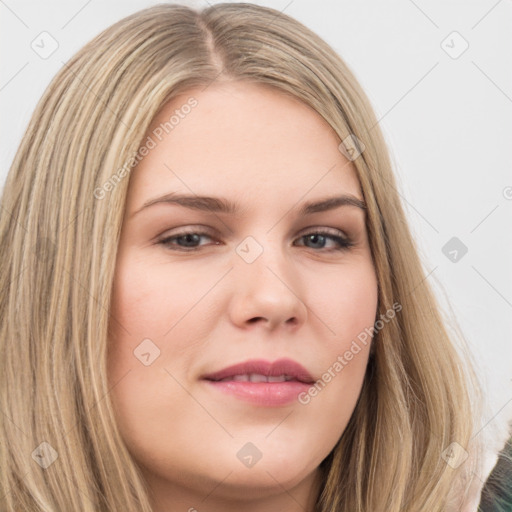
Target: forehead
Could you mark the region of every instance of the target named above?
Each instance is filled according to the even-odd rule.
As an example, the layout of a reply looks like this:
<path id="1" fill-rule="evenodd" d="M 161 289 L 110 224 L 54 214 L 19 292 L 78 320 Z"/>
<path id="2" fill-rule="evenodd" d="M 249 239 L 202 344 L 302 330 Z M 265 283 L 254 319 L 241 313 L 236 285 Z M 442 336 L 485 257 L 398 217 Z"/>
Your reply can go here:
<path id="1" fill-rule="evenodd" d="M 326 121 L 310 107 L 296 99 L 270 87 L 259 84 L 232 82 L 209 85 L 206 89 L 192 89 L 174 98 L 164 106 L 151 124 L 144 141 L 150 148 L 132 173 L 128 200 L 129 208 L 133 209 L 154 195 L 173 191 L 201 195 L 206 194 L 243 198 L 248 201 L 257 202 L 258 198 L 281 203 L 288 200 L 295 201 L 306 195 L 306 199 L 339 191 L 361 196 L 359 182 L 353 165 L 338 149 L 340 139 Z"/>

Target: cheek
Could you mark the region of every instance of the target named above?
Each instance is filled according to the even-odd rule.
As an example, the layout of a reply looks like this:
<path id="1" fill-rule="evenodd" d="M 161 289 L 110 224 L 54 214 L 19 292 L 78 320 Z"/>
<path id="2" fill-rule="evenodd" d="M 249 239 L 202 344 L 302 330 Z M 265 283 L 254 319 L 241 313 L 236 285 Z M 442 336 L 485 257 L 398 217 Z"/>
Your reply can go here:
<path id="1" fill-rule="evenodd" d="M 308 305 L 314 314 L 328 327 L 325 339 L 332 350 L 341 350 L 362 332 L 374 324 L 377 311 L 378 293 L 377 280 L 373 266 L 369 260 L 338 268 L 335 272 L 315 275 L 308 285 L 311 291 L 309 297 L 311 301 Z"/>
<path id="2" fill-rule="evenodd" d="M 207 339 L 212 323 L 211 315 L 203 308 L 206 301 L 200 301 L 212 285 L 203 271 L 204 279 L 200 279 L 195 272 L 176 271 L 176 266 L 148 262 L 122 252 L 118 260 L 112 296 L 108 364 L 109 380 L 113 386 L 128 373 L 130 378 L 123 380 L 124 384 L 115 388 L 131 387 L 123 393 L 136 396 L 141 390 L 156 398 L 169 383 L 175 384 L 165 369 L 169 368 L 181 374 L 185 374 L 197 355 L 197 344 Z M 150 364 L 146 367 L 138 357 L 148 353 Z"/>
<path id="3" fill-rule="evenodd" d="M 154 265 L 121 256 L 118 262 L 112 297 L 112 310 L 107 371 L 113 404 L 123 436 L 133 444 L 134 450 L 143 461 L 145 454 L 144 444 L 148 435 L 155 439 L 164 439 L 168 435 L 169 425 L 173 424 L 177 434 L 180 425 L 173 416 L 178 411 L 185 411 L 190 405 L 188 396 L 180 391 L 179 387 L 166 370 L 170 368 L 173 375 L 177 367 L 188 367 L 192 354 L 185 350 L 185 344 L 189 338 L 185 335 L 186 321 L 178 322 L 190 309 L 194 294 L 175 280 L 169 271 L 169 267 Z M 147 367 L 138 357 L 148 352 L 152 361 Z M 196 419 L 189 409 L 188 416 L 198 423 L 205 420 L 199 415 Z M 164 342 L 163 335 L 177 323 L 171 335 Z M 176 366 L 176 353 L 181 355 Z M 182 431 L 181 436 L 187 437 Z"/>
<path id="4" fill-rule="evenodd" d="M 375 322 L 377 310 L 378 290 L 376 275 L 372 263 L 369 261 L 364 264 L 347 266 L 337 270 L 336 275 L 329 278 L 325 276 L 311 285 L 315 294 L 311 296 L 311 308 L 328 328 L 324 330 L 323 342 L 319 348 L 319 357 L 322 361 L 322 374 L 320 379 L 310 392 L 303 396 L 301 403 L 309 407 L 314 414 L 323 415 L 326 410 L 330 411 L 331 427 L 337 436 L 343 431 L 352 413 L 360 393 L 365 374 L 372 340 L 371 329 Z"/>
<path id="5" fill-rule="evenodd" d="M 127 330 L 134 339 L 143 339 L 147 337 L 161 338 L 200 298 L 201 287 L 183 272 L 179 273 L 174 271 L 167 265 L 157 265 L 144 262 L 126 260 L 119 260 L 115 281 L 112 304 L 112 314 L 119 326 L 126 328 L 120 335 L 125 336 Z"/>

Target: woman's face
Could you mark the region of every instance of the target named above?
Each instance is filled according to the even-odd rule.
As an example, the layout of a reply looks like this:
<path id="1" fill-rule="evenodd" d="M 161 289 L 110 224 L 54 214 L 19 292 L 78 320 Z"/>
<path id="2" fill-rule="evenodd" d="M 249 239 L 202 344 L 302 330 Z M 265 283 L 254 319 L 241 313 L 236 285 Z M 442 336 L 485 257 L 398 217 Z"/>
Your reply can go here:
<path id="1" fill-rule="evenodd" d="M 318 114 L 297 100 L 263 85 L 228 83 L 192 90 L 174 99 L 159 114 L 145 137 L 146 155 L 132 172 L 116 267 L 109 353 L 109 377 L 117 418 L 125 443 L 144 473 L 160 505 L 211 510 L 218 499 L 233 502 L 279 499 L 287 511 L 309 500 L 319 476 L 318 466 L 338 442 L 354 409 L 363 382 L 370 344 L 353 343 L 361 332 L 374 324 L 377 305 L 377 283 L 365 226 L 365 211 L 354 204 L 310 206 L 343 195 L 363 200 L 353 165 L 338 148 L 340 138 Z M 311 393 L 312 381 L 320 381 Z"/>

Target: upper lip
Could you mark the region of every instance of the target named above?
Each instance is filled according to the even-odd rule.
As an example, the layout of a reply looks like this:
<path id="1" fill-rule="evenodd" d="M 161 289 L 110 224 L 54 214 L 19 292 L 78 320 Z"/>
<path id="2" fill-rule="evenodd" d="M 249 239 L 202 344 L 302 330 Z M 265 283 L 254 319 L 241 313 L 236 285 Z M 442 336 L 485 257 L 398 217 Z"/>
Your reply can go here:
<path id="1" fill-rule="evenodd" d="M 203 379 L 215 381 L 239 375 L 257 374 L 269 377 L 286 375 L 298 381 L 306 383 L 314 383 L 314 380 L 310 373 L 301 365 L 291 359 L 285 358 L 271 362 L 259 359 L 257 360 L 250 360 L 227 367 L 219 371 L 204 375 Z"/>

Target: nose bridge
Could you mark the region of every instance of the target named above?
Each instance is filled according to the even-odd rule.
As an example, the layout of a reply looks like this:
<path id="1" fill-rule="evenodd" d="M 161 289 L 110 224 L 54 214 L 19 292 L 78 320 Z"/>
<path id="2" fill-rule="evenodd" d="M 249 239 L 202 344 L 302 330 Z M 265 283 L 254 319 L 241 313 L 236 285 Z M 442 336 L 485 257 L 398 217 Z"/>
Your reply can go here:
<path id="1" fill-rule="evenodd" d="M 259 281 L 266 280 L 273 275 L 273 279 L 277 279 L 274 275 L 284 276 L 289 273 L 290 267 L 286 260 L 287 256 L 282 245 L 278 240 L 277 236 L 269 236 L 268 234 L 262 233 L 255 236 L 250 235 L 240 242 L 236 248 L 237 258 L 236 265 L 242 275 L 240 279 L 243 279 L 243 274 L 246 270 L 250 275 L 249 281 L 254 277 Z"/>

